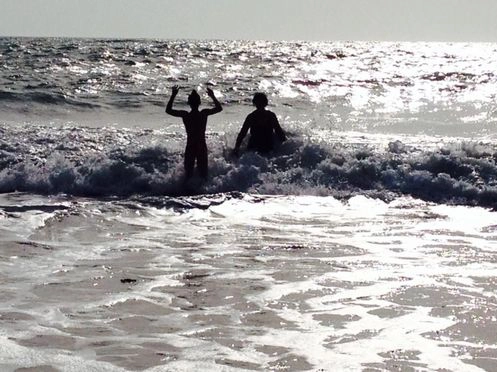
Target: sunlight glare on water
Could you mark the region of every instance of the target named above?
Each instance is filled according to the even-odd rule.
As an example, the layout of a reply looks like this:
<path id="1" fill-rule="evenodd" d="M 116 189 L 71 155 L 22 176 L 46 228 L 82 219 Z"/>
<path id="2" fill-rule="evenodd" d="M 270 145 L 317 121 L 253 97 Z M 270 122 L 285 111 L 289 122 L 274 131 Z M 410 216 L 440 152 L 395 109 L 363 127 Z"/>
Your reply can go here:
<path id="1" fill-rule="evenodd" d="M 22 331 L 13 323 L 4 323 L 3 332 L 20 345 L 35 350 L 43 338 L 57 340 L 48 353 L 30 354 L 28 366 L 44 362 L 57 367 L 62 362 L 50 356 L 77 340 L 79 352 L 73 353 L 71 364 L 81 357 L 96 361 L 106 361 L 128 369 L 132 364 L 124 355 L 132 349 L 134 365 L 151 367 L 165 363 L 170 368 L 197 368 L 200 360 L 210 369 L 218 365 L 262 370 L 284 368 L 298 370 L 315 368 L 349 370 L 368 368 L 391 369 L 394 362 L 401 368 L 445 368 L 455 371 L 480 370 L 472 365 L 491 366 L 491 360 L 473 358 L 484 351 L 495 352 L 495 333 L 486 333 L 485 328 L 495 328 L 495 305 L 488 281 L 497 276 L 494 257 L 496 249 L 495 212 L 465 207 L 439 206 L 407 198 L 388 203 L 363 197 L 355 197 L 345 204 L 332 198 L 245 196 L 228 200 L 204 210 L 196 208 L 175 212 L 137 203 L 130 211 L 130 202 L 104 207 L 94 200 L 81 204 L 40 198 L 37 203 L 55 211 L 37 215 L 45 218 L 44 226 L 23 215 L 15 228 L 20 242 L 29 237 L 33 245 L 44 247 L 44 255 L 3 256 L 1 274 L 17 280 L 0 285 L 0 291 L 11 299 L 0 310 L 3 319 L 16 310 L 25 325 Z M 166 351 L 169 360 L 149 358 L 149 344 Z M 19 363 L 2 351 L 3 367 Z M 11 296 L 15 292 L 37 296 L 37 302 L 26 302 L 23 296 Z M 30 269 L 14 275 L 13 264 Z M 60 312 L 44 312 L 54 302 Z M 84 353 L 86 349 L 96 351 L 94 358 Z M 66 296 L 62 293 L 81 293 L 82 297 Z M 48 259 L 54 262 L 49 267 L 42 263 Z M 126 340 L 118 335 L 127 332 Z"/>

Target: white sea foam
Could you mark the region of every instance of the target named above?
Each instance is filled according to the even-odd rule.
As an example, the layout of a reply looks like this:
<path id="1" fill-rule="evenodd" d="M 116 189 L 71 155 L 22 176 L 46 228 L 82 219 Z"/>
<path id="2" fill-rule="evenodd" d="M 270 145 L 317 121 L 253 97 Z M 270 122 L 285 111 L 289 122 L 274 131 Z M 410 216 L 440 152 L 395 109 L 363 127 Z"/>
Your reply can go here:
<path id="1" fill-rule="evenodd" d="M 405 142 L 394 136 L 358 137 L 354 134 L 334 133 L 338 137 L 331 143 L 311 133 L 290 133 L 289 139 L 268 157 L 246 152 L 237 160 L 229 155 L 229 145 L 215 133 L 210 141 L 210 175 L 207 183 L 193 182 L 186 194 L 211 194 L 231 192 L 247 192 L 261 194 L 313 195 L 344 197 L 364 194 L 390 201 L 394 196 L 406 194 L 436 202 L 473 205 L 495 208 L 497 201 L 495 147 L 490 142 L 418 137 L 402 138 Z M 159 131 L 104 128 L 98 129 L 68 127 L 55 130 L 47 127 L 18 126 L 14 128 L 7 126 L 4 131 L 4 150 L 0 154 L 0 192 L 18 191 L 95 197 L 122 196 L 184 195 L 182 172 L 181 136 L 165 134 Z M 20 137 L 26 138 L 25 142 L 16 141 Z M 164 136 L 164 144 L 158 144 Z"/>
<path id="2" fill-rule="evenodd" d="M 2 368 L 48 365 L 68 371 L 74 364 L 98 370 L 125 368 L 187 370 L 203 365 L 216 369 L 328 369 L 353 370 L 369 368 L 391 369 L 395 363 L 400 368 L 465 371 L 491 368 L 495 341 L 493 292 L 497 270 L 494 258 L 496 250 L 495 212 L 471 207 L 430 204 L 405 197 L 389 203 L 357 196 L 345 203 L 329 197 L 302 196 L 272 197 L 241 195 L 203 209 L 191 208 L 162 209 L 134 200 L 105 204 L 95 201 L 69 203 L 65 199 L 40 197 L 32 208 L 51 222 L 39 225 L 26 214 L 3 217 L 7 222 L 15 218 L 20 236 L 3 238 L 0 291 L 6 300 L 0 308 L 3 336 L 11 339 L 1 349 Z M 34 204 L 20 195 L 3 195 L 1 206 Z M 8 245 L 24 246 L 22 253 L 5 250 Z M 21 351 L 28 357 L 15 361 L 11 356 Z M 50 353 L 37 353 L 40 348 L 50 348 Z"/>

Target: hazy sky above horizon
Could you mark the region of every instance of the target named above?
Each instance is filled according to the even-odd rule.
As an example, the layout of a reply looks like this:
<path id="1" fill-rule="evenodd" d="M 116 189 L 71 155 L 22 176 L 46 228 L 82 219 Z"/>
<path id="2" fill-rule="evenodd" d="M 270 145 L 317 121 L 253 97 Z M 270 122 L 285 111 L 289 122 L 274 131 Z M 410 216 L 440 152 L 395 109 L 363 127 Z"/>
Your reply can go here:
<path id="1" fill-rule="evenodd" d="M 306 40 L 344 40 L 439 41 L 497 41 L 497 0 L 268 0 L 49 0 L 0 0 L 0 36 L 50 36 L 154 38 Z"/>

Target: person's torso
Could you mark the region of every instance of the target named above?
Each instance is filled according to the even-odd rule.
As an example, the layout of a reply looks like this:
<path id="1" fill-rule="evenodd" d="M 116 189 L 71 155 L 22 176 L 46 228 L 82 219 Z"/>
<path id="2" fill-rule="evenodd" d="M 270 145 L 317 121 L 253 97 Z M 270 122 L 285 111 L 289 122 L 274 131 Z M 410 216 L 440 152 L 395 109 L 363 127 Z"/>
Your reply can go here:
<path id="1" fill-rule="evenodd" d="M 189 112 L 183 119 L 183 121 L 187 135 L 187 143 L 191 145 L 198 144 L 198 145 L 205 144 L 205 136 L 207 120 L 207 116 L 201 112 Z"/>
<path id="2" fill-rule="evenodd" d="M 269 111 L 255 111 L 250 114 L 250 123 L 251 121 L 250 130 L 250 137 L 248 147 L 260 151 L 270 151 L 273 146 L 274 118 L 274 114 Z"/>

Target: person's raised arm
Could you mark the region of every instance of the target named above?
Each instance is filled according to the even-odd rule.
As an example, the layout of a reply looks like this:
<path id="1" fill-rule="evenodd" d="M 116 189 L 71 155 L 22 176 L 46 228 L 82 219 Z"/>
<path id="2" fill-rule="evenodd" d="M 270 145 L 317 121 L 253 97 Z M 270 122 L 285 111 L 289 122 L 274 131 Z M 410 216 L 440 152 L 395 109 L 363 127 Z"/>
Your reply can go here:
<path id="1" fill-rule="evenodd" d="M 176 85 L 172 87 L 172 91 L 171 96 L 168 102 L 165 110 L 167 114 L 177 117 L 182 117 L 188 112 L 181 110 L 174 110 L 173 108 L 173 104 L 176 96 L 179 91 L 179 87 Z"/>
<path id="2" fill-rule="evenodd" d="M 220 103 L 215 96 L 213 91 L 209 88 L 207 88 L 207 91 L 208 95 L 212 100 L 215 106 L 213 107 L 215 108 L 207 109 L 202 110 L 208 115 L 212 115 L 218 113 L 222 111 L 222 107 Z"/>

